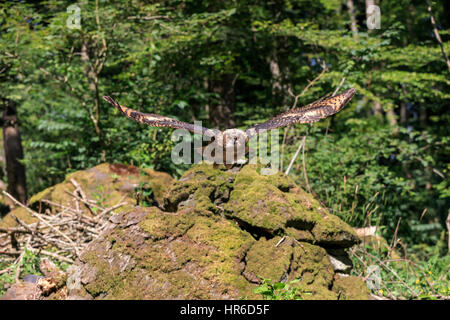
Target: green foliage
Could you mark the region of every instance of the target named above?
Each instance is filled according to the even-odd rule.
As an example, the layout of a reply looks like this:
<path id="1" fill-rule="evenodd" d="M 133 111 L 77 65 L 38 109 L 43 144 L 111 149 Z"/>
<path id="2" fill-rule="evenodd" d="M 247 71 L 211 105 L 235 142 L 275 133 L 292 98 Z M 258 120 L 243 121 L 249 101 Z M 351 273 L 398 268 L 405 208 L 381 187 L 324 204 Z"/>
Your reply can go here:
<path id="1" fill-rule="evenodd" d="M 181 175 L 187 167 L 185 166 L 178 166 L 173 163 L 171 159 L 171 153 L 175 143 L 171 139 L 172 130 L 156 129 L 149 129 L 142 137 L 129 153 L 128 153 L 126 161 L 130 161 L 130 163 L 141 168 L 148 168 L 160 171 L 170 172 L 175 175 Z"/>
<path id="2" fill-rule="evenodd" d="M 8 270 L 7 272 L 0 274 L 0 296 L 6 292 L 7 286 L 14 284 L 16 280 L 16 276 L 18 268 L 20 268 L 21 275 L 33 274 L 34 275 L 43 275 L 39 270 L 39 263 L 40 259 L 29 250 L 25 250 L 23 257 L 18 263 L 13 263 L 11 264 L 3 262 L 0 262 L 0 270 Z M 19 278 L 22 279 L 23 277 Z"/>
<path id="3" fill-rule="evenodd" d="M 153 191 L 151 187 L 148 183 L 140 183 L 139 187 L 135 187 L 135 191 L 137 202 L 137 204 L 143 207 L 148 207 L 152 206 L 157 205 L 157 203 L 154 197 L 154 195 Z"/>
<path id="4" fill-rule="evenodd" d="M 24 255 L 22 261 L 17 265 L 21 267 L 21 271 L 26 275 L 27 274 L 40 274 L 39 267 L 40 258 L 34 254 L 30 251 L 26 249 L 25 248 Z"/>
<path id="5" fill-rule="evenodd" d="M 0 271 L 6 271 L 0 274 L 0 297 L 6 292 L 7 288 L 16 282 L 16 275 L 20 267 L 20 275 L 19 279 L 22 280 L 25 275 L 31 275 L 44 276 L 39 269 L 40 259 L 41 261 L 41 256 L 35 254 L 31 251 L 25 248 L 23 256 L 17 263 L 12 262 L 0 261 Z M 57 261 L 52 261 L 60 270 L 65 270 L 70 266 L 66 263 L 61 263 Z"/>
<path id="6" fill-rule="evenodd" d="M 344 119 L 348 113 L 343 113 L 340 121 L 347 129 L 342 136 L 326 134 L 320 129 L 316 129 L 307 141 L 306 167 L 311 186 L 325 205 L 347 222 L 355 226 L 382 225 L 385 237 L 391 238 L 400 218 L 401 222 L 399 232 L 410 240 L 433 243 L 438 240 L 439 233 L 414 232 L 419 226 L 431 223 L 437 218 L 444 222 L 447 215 L 446 210 L 448 203 L 442 196 L 440 189 L 442 179 L 436 172 L 436 157 L 442 141 L 425 131 L 419 132 L 382 124 L 376 119 Z M 424 219 L 419 219 L 425 208 L 428 208 Z M 429 182 L 435 183 L 437 188 L 429 189 Z M 298 179 L 303 180 L 302 171 L 298 170 Z M 421 212 L 416 208 L 423 208 Z"/>
<path id="7" fill-rule="evenodd" d="M 321 65 L 326 64 L 327 70 L 298 100 L 298 107 L 334 91 L 344 78 L 341 90 L 354 87 L 358 93 L 344 110 L 330 119 L 315 124 L 306 141 L 305 167 L 310 187 L 322 203 L 353 226 L 379 225 L 385 237 L 391 239 L 399 223 L 398 235 L 410 245 L 418 243 L 436 244 L 444 230 L 450 204 L 449 163 L 450 153 L 449 74 L 439 45 L 432 30 L 426 1 L 377 1 L 382 13 L 381 30 L 367 30 L 364 19 L 365 1 L 354 1 L 358 24 L 357 37 L 349 30 L 350 17 L 344 1 L 337 0 L 223 1 L 77 1 L 81 15 L 81 29 L 67 28 L 67 8 L 73 1 L 51 0 L 47 1 L 11 1 L 0 4 L 0 97 L 18 102 L 19 122 L 24 148 L 29 193 L 33 194 L 63 180 L 65 174 L 106 162 L 126 163 L 168 172 L 176 177 L 189 167 L 172 164 L 172 130 L 148 127 L 126 119 L 100 97 L 110 94 L 122 104 L 146 113 L 158 113 L 184 121 L 202 120 L 205 127 L 224 127 L 231 123 L 218 123 L 213 118 L 224 103 L 230 110 L 225 116 L 240 128 L 263 121 L 295 104 L 291 94 L 298 94 L 322 72 Z M 431 1 L 445 51 L 450 54 L 450 21 L 441 2 Z M 298 126 L 287 134 L 284 156 L 285 165 L 291 159 L 306 128 Z M 308 188 L 300 155 L 291 172 L 295 180 Z"/>
<path id="8" fill-rule="evenodd" d="M 289 283 L 282 282 L 278 282 L 274 283 L 269 279 L 263 279 L 261 285 L 254 289 L 254 293 L 261 294 L 262 297 L 267 300 L 302 300 L 302 296 L 304 293 L 299 289 L 293 285 L 299 282 L 298 279 L 290 281 Z"/>
<path id="9" fill-rule="evenodd" d="M 0 275 L 0 295 L 3 295 L 6 291 L 9 286 L 15 282 L 15 274 L 13 273 L 14 269 L 12 268 L 11 267 L 11 272 L 5 272 L 1 274 Z M 4 262 L 0 262 L 0 268 L 3 270 L 12 266 Z"/>
<path id="10" fill-rule="evenodd" d="M 354 268 L 351 274 L 364 277 L 368 275 L 367 266 L 377 266 L 380 271 L 380 277 L 379 288 L 372 288 L 373 294 L 384 296 L 391 299 L 426 299 L 435 300 L 450 296 L 450 278 L 449 273 L 450 255 L 441 252 L 439 245 L 432 247 L 423 244 L 417 245 L 408 250 L 408 255 L 402 258 L 398 257 L 393 257 L 392 252 L 386 248 L 382 250 L 377 250 L 369 246 L 355 250 L 351 256 Z"/>

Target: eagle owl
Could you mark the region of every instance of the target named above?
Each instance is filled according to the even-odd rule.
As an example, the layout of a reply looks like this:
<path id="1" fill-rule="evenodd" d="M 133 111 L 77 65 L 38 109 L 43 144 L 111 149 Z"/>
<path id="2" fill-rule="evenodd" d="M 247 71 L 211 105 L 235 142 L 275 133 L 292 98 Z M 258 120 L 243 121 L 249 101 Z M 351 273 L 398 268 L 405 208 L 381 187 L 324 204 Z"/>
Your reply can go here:
<path id="1" fill-rule="evenodd" d="M 194 133 L 203 135 L 211 138 L 211 143 L 213 142 L 223 149 L 225 155 L 231 151 L 234 154 L 230 157 L 225 156 L 226 160 L 231 159 L 231 164 L 241 161 L 235 156 L 236 150 L 244 150 L 248 151 L 247 144 L 250 139 L 262 132 L 268 131 L 277 128 L 300 123 L 312 123 L 332 115 L 342 110 L 355 94 L 355 89 L 351 88 L 331 97 L 324 97 L 308 105 L 298 108 L 289 110 L 276 116 L 265 122 L 250 127 L 245 130 L 233 129 L 228 129 L 223 131 L 213 130 L 160 115 L 156 114 L 148 114 L 139 112 L 121 105 L 109 96 L 102 97 L 119 110 L 123 114 L 127 117 L 141 123 L 156 127 L 167 127 L 179 129 L 184 129 Z"/>

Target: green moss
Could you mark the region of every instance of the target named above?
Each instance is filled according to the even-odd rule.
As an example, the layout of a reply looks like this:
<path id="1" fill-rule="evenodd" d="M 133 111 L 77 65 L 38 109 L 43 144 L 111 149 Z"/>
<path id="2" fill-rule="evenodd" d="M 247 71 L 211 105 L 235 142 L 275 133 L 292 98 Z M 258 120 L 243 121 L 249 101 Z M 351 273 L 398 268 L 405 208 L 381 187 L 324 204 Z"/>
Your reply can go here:
<path id="1" fill-rule="evenodd" d="M 129 281 L 133 281 L 135 277 L 133 273 L 127 274 L 127 281 L 122 283 L 118 286 L 111 287 L 107 294 L 102 294 L 96 297 L 97 300 L 139 300 L 143 299 L 142 290 L 139 290 L 137 284 L 129 283 Z"/>
<path id="2" fill-rule="evenodd" d="M 351 227 L 344 222 L 338 217 L 334 215 L 326 213 L 321 222 L 315 225 L 313 229 L 312 228 L 312 233 L 319 244 L 343 247 L 350 247 L 356 244 L 360 241 L 355 232 Z"/>
<path id="3" fill-rule="evenodd" d="M 115 228 L 91 245 L 82 259 L 88 279 L 85 285 L 86 289 L 97 298 L 114 299 L 219 299 L 258 298 L 252 290 L 263 277 L 276 281 L 301 280 L 296 284 L 306 299 L 337 299 L 340 293 L 330 290 L 333 286 L 334 270 L 327 253 L 320 245 L 346 246 L 354 242 L 353 230 L 339 219 L 327 213 L 318 202 L 296 185 L 282 173 L 270 176 L 259 175 L 257 166 L 247 165 L 236 173 L 223 167 L 215 168 L 211 165 L 201 164 L 192 168 L 178 181 L 171 186 L 164 200 L 166 212 L 156 208 L 133 209 L 121 217 Z"/>
<path id="4" fill-rule="evenodd" d="M 279 189 L 284 192 L 288 192 L 292 189 L 295 188 L 295 183 L 287 176 L 282 172 L 280 171 L 276 173 L 275 174 L 266 176 L 267 178 L 267 182 L 275 186 Z"/>
<path id="5" fill-rule="evenodd" d="M 6 215 L 0 222 L 0 227 L 3 228 L 10 228 L 18 226 L 16 221 L 13 217 L 13 215 L 19 219 L 23 222 L 27 224 L 31 224 L 37 222 L 38 220 L 39 219 L 33 217 L 27 210 L 21 207 L 18 207 Z"/>
<path id="6" fill-rule="evenodd" d="M 286 235 L 290 237 L 299 241 L 313 243 L 315 242 L 315 239 L 311 232 L 307 230 L 300 230 L 293 227 L 287 227 L 286 230 Z"/>
<path id="7" fill-rule="evenodd" d="M 211 199 L 211 195 L 214 191 L 215 190 L 213 186 L 205 186 L 204 188 L 198 189 L 194 192 L 195 207 L 195 211 L 200 214 L 202 215 L 206 215 L 207 216 L 212 214 L 213 213 L 217 212 L 217 208 L 213 203 Z"/>
<path id="8" fill-rule="evenodd" d="M 216 295 L 223 295 L 239 288 L 248 287 L 248 283 L 240 275 L 238 262 L 243 258 L 245 252 L 254 241 L 252 237 L 227 220 L 209 218 L 201 216 L 194 216 L 190 213 L 180 214 L 169 214 L 160 212 L 156 209 L 149 209 L 148 214 L 139 226 L 151 235 L 144 245 L 131 249 L 121 244 L 124 235 L 117 234 L 116 230 L 106 238 L 115 241 L 110 251 L 130 255 L 137 261 L 139 267 L 127 272 L 117 272 L 117 266 L 108 267 L 108 262 L 99 258 L 98 248 L 94 247 L 92 253 L 85 255 L 83 259 L 96 270 L 95 280 L 91 281 L 86 287 L 91 294 L 97 296 L 108 291 L 108 299 L 120 299 L 129 297 L 129 293 L 137 290 L 130 287 L 134 278 L 144 270 L 146 274 L 159 283 L 167 283 L 166 294 L 170 296 L 186 296 L 197 298 L 215 298 L 206 286 L 200 284 L 205 281 L 216 283 Z M 165 237 L 170 234 L 170 239 Z"/>
<path id="9" fill-rule="evenodd" d="M 334 271 L 333 267 L 325 250 L 319 246 L 304 242 L 295 242 L 293 253 L 293 263 L 291 267 L 292 272 L 290 276 L 290 280 L 300 278 L 302 283 L 305 285 L 311 285 L 315 287 L 327 287 L 331 286 L 333 279 Z"/>
<path id="10" fill-rule="evenodd" d="M 256 272 L 260 274 L 259 278 L 269 279 L 273 282 L 287 282 L 298 279 L 299 282 L 291 284 L 294 287 L 298 288 L 303 299 L 326 299 L 337 300 L 337 294 L 329 289 L 333 282 L 334 271 L 327 254 L 323 248 L 303 242 L 298 242 L 288 238 L 278 245 L 280 238 L 277 237 L 270 240 L 261 240 L 251 248 L 247 255 L 247 266 L 244 275 L 254 281 Z"/>
<path id="11" fill-rule="evenodd" d="M 190 194 L 194 195 L 194 199 L 198 203 L 196 207 L 205 214 L 208 210 L 216 211 L 213 200 L 219 199 L 228 193 L 232 186 L 234 178 L 234 174 L 221 166 L 217 168 L 207 164 L 199 164 L 187 171 L 180 180 L 173 184 L 164 200 L 164 205 L 167 210 L 172 211 L 176 211 L 180 203 L 188 199 Z"/>
<path id="12" fill-rule="evenodd" d="M 55 187 L 53 186 L 48 188 L 47 188 L 31 197 L 28 202 L 29 205 L 31 205 L 43 199 L 48 199 L 53 191 Z"/>
<path id="13" fill-rule="evenodd" d="M 230 218 L 235 218 L 257 228 L 261 228 L 269 232 L 274 235 L 279 234 L 286 234 L 286 227 L 293 227 L 302 230 L 310 230 L 317 222 L 321 220 L 321 215 L 317 211 L 306 208 L 303 204 L 297 193 L 291 193 L 291 190 L 295 190 L 295 186 L 291 180 L 281 173 L 273 175 L 266 176 L 258 174 L 257 165 L 247 165 L 238 173 L 231 194 L 230 199 L 225 208 L 225 215 Z"/>
<path id="14" fill-rule="evenodd" d="M 193 227 L 186 233 L 186 237 L 195 244 L 196 247 L 204 248 L 208 248 L 207 253 L 202 255 L 196 254 L 191 262 L 201 270 L 201 278 L 213 283 L 218 289 L 218 294 L 223 295 L 235 290 L 244 291 L 248 290 L 249 284 L 241 275 L 241 271 L 242 267 L 240 262 L 243 260 L 245 253 L 255 241 L 250 235 L 242 230 L 235 223 L 221 219 L 213 220 L 206 217 L 199 217 Z"/>
<path id="15" fill-rule="evenodd" d="M 276 244 L 280 241 L 281 237 L 276 237 L 269 240 L 262 238 L 256 243 L 255 243 L 247 253 L 245 260 L 246 260 L 246 266 L 244 274 L 248 279 L 254 282 L 264 279 L 270 279 L 277 282 L 281 281 L 288 273 L 290 267 L 293 249 L 291 243 L 283 243 L 277 247 Z"/>
<path id="16" fill-rule="evenodd" d="M 100 294 L 108 292 L 111 289 L 119 285 L 122 285 L 123 281 L 127 274 L 115 268 L 111 268 L 111 265 L 107 263 L 104 259 L 99 259 L 98 253 L 94 251 L 85 253 L 82 257 L 83 261 L 84 261 L 91 266 L 91 270 L 95 270 L 95 281 L 92 281 L 86 284 L 85 289 L 94 297 L 99 296 Z"/>
<path id="17" fill-rule="evenodd" d="M 306 204 L 305 197 L 300 196 L 299 193 L 289 193 L 285 195 L 294 213 L 287 223 L 290 226 L 292 226 L 300 230 L 311 230 L 313 226 L 321 222 L 322 218 L 320 211 Z M 316 202 L 309 194 L 308 204 Z M 303 189 L 301 193 L 304 193 Z"/>
<path id="18" fill-rule="evenodd" d="M 288 280 L 300 279 L 300 281 L 296 284 L 304 294 L 301 296 L 305 299 L 318 299 L 333 300 L 337 299 L 337 295 L 329 289 L 333 282 L 334 269 L 325 250 L 321 247 L 304 242 L 294 242 L 291 268 L 291 272 L 289 276 Z"/>
<path id="19" fill-rule="evenodd" d="M 280 190 L 275 186 L 269 183 L 269 177 L 257 174 L 257 166 L 253 165 L 247 165 L 241 169 L 236 176 L 229 202 L 225 205 L 225 215 L 230 218 L 237 219 L 255 227 L 261 228 L 269 232 L 274 233 L 281 230 L 292 213 L 289 203 Z"/>
<path id="20" fill-rule="evenodd" d="M 158 202 L 162 204 L 164 200 L 163 200 L 166 193 L 169 187 L 173 183 L 174 179 L 166 173 L 159 172 L 146 168 L 142 170 L 144 173 L 142 178 L 142 175 L 139 179 L 149 181 L 151 187 L 153 191 L 155 198 Z"/>
<path id="21" fill-rule="evenodd" d="M 333 284 L 333 291 L 337 293 L 340 300 L 368 300 L 370 297 L 370 292 L 367 286 L 364 281 L 360 278 L 353 276 L 346 277 L 340 277 L 335 280 Z"/>
<path id="22" fill-rule="evenodd" d="M 180 214 L 166 213 L 155 207 L 153 207 L 148 209 L 149 212 L 145 220 L 140 223 L 139 225 L 142 229 L 148 233 L 153 240 L 158 240 L 170 237 L 177 237 L 186 233 L 187 230 L 193 225 L 192 216 L 191 214 Z"/>

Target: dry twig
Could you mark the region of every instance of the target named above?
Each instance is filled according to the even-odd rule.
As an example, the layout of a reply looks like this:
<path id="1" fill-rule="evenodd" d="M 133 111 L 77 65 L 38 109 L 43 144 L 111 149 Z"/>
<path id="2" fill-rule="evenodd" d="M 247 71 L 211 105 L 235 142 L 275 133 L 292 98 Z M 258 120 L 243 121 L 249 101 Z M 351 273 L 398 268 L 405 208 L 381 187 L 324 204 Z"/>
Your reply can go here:
<path id="1" fill-rule="evenodd" d="M 109 216 L 114 210 L 127 204 L 123 197 L 116 205 L 106 208 L 96 204 L 86 196 L 81 187 L 74 179 L 69 180 L 75 186 L 75 192 L 70 194 L 76 207 L 70 207 L 44 199 L 41 201 L 52 206 L 55 212 L 51 213 L 47 210 L 46 214 L 39 213 L 22 204 L 4 190 L 3 193 L 12 200 L 15 204 L 24 208 L 30 215 L 39 221 L 32 223 L 26 223 L 22 220 L 12 213 L 8 213 L 15 221 L 18 226 L 9 228 L 0 228 L 0 255 L 5 256 L 5 259 L 13 259 L 18 266 L 16 270 L 16 279 L 20 278 L 20 265 L 26 249 L 36 254 L 45 255 L 64 262 L 73 263 L 83 249 L 104 230 L 108 223 Z M 83 214 L 79 205 L 77 207 L 77 202 L 81 202 L 92 214 L 92 208 L 101 213 L 94 217 Z M 0 274 L 10 271 L 6 269 L 0 271 Z"/>

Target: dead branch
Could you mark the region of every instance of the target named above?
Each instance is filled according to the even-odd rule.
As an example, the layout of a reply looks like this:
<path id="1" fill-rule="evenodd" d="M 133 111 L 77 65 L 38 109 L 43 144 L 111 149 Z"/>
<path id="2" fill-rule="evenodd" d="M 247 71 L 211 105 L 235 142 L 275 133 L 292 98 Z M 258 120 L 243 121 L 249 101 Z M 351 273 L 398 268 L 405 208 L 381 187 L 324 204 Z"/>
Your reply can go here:
<path id="1" fill-rule="evenodd" d="M 448 236 L 448 250 L 450 253 L 450 210 L 449 212 L 446 220 L 446 224 Z"/>
<path id="2" fill-rule="evenodd" d="M 158 15 L 156 16 L 129 16 L 128 19 L 133 20 L 146 20 L 144 21 L 159 20 L 161 19 L 166 20 L 170 20 L 170 17 L 168 16 L 164 16 Z"/>
<path id="3" fill-rule="evenodd" d="M 26 206 L 21 203 L 4 190 L 3 193 L 3 194 L 10 198 L 15 204 L 19 205 L 25 209 L 34 217 L 38 218 L 41 222 L 47 226 L 55 232 L 58 233 L 75 246 L 75 243 L 67 236 L 63 233 L 57 229 L 55 228 L 41 217 L 41 215 L 35 212 Z"/>
<path id="4" fill-rule="evenodd" d="M 321 66 L 322 70 L 319 75 L 316 76 L 312 81 L 308 81 L 308 85 L 304 88 L 300 94 L 296 95 L 293 92 L 291 87 L 289 87 L 287 91 L 288 91 L 289 95 L 293 97 L 294 98 L 294 102 L 291 108 L 290 107 L 291 110 L 296 108 L 298 101 L 298 99 L 304 95 L 328 70 L 325 62 L 323 62 Z M 283 167 L 283 163 L 285 144 L 288 134 L 289 131 L 291 127 L 285 127 L 284 130 L 283 138 L 281 148 L 281 170 Z M 292 168 L 288 167 L 289 170 L 286 170 L 286 176 L 290 170 Z M 299 147 L 298 152 L 299 152 L 301 147 Z M 293 163 L 289 165 L 292 166 Z M 296 156 L 293 157 L 296 158 Z"/>
<path id="5" fill-rule="evenodd" d="M 308 178 L 306 169 L 305 154 L 305 149 L 306 139 L 307 135 L 305 135 L 303 139 L 304 140 L 303 144 L 302 153 L 302 157 L 303 171 L 305 180 L 308 190 L 309 193 L 311 193 L 311 188 L 309 183 L 309 179 Z"/>
<path id="6" fill-rule="evenodd" d="M 450 60 L 445 50 L 442 40 L 440 36 L 432 10 L 431 4 L 429 0 L 427 0 L 428 8 L 428 10 L 433 28 L 433 32 L 440 46 L 442 54 L 446 62 L 449 71 L 450 73 Z"/>
<path id="7" fill-rule="evenodd" d="M 26 250 L 40 255 L 44 255 L 64 262 L 71 263 L 80 256 L 80 252 L 109 225 L 109 216 L 117 209 L 127 204 L 122 197 L 118 203 L 110 207 L 106 207 L 93 203 L 75 180 L 69 180 L 75 186 L 75 192 L 70 193 L 74 204 L 81 203 L 93 212 L 94 207 L 100 213 L 94 217 L 90 217 L 88 212 L 83 213 L 79 207 L 67 206 L 44 199 L 40 200 L 52 206 L 55 212 L 46 211 L 46 214 L 39 213 L 20 203 L 6 191 L 2 192 L 16 204 L 24 208 L 30 215 L 39 221 L 27 224 L 13 213 L 9 213 L 12 218 L 17 223 L 17 227 L 0 228 L 0 254 L 2 258 L 12 260 L 17 266 L 15 273 L 16 278 L 20 278 L 21 264 Z M 8 272 L 9 268 L 1 271 L 1 273 Z"/>
<path id="8" fill-rule="evenodd" d="M 304 136 L 299 146 L 296 151 L 296 152 L 291 160 L 291 161 L 288 167 L 285 172 L 286 175 L 288 175 L 290 170 L 292 167 L 296 159 L 297 158 L 300 151 L 303 147 L 306 139 L 306 136 Z"/>

